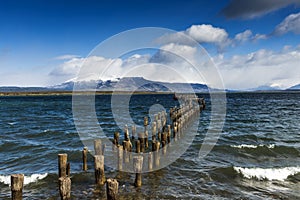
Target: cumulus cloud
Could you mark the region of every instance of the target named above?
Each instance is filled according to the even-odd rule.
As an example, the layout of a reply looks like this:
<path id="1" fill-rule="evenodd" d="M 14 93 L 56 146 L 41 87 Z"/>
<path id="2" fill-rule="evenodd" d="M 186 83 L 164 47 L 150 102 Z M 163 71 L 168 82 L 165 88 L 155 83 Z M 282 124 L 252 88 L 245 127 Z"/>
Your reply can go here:
<path id="1" fill-rule="evenodd" d="M 288 16 L 278 25 L 276 27 L 274 31 L 274 34 L 278 35 L 282 35 L 288 33 L 288 32 L 292 32 L 296 34 L 300 34 L 300 13 L 295 13 L 297 14 L 292 14 Z"/>
<path id="2" fill-rule="evenodd" d="M 203 24 L 201 25 L 193 25 L 185 31 L 189 36 L 193 38 L 200 43 L 221 43 L 226 41 L 228 37 L 228 34 L 224 29 L 220 28 L 211 26 L 213 25 L 207 24 Z"/>
<path id="3" fill-rule="evenodd" d="M 95 80 L 100 79 L 105 80 L 123 77 L 143 76 L 144 78 L 156 81 L 169 82 L 191 82 L 205 83 L 217 88 L 219 79 L 216 72 L 213 68 L 214 65 L 209 57 L 199 53 L 199 49 L 191 46 L 171 43 L 163 46 L 153 56 L 136 54 L 126 59 L 112 59 L 95 56 L 87 58 L 73 58 L 65 62 L 53 71 L 52 75 L 58 75 L 70 78 L 77 75 L 79 80 Z M 281 51 L 277 52 L 263 49 L 244 55 L 236 55 L 229 58 L 219 55 L 212 59 L 218 68 L 226 87 L 230 89 L 245 89 L 258 87 L 263 85 L 278 86 L 285 88 L 298 84 L 300 80 L 300 68 L 299 64 L 300 56 L 300 47 L 285 46 Z M 244 37 L 249 38 L 242 34 L 239 40 L 243 40 Z M 80 69 L 81 64 L 85 67 Z M 80 72 L 80 76 L 76 73 Z M 198 65 L 198 68 L 193 67 Z"/>
<path id="4" fill-rule="evenodd" d="M 276 52 L 263 49 L 246 55 L 238 55 L 234 56 L 229 59 L 225 59 L 222 57 L 217 57 L 213 59 L 219 68 L 223 78 L 226 87 L 233 89 L 244 89 L 253 88 L 264 85 L 275 86 L 273 85 L 279 86 L 282 88 L 286 88 L 299 83 L 300 81 L 300 68 L 299 64 L 300 56 L 300 50 L 296 48 L 297 49 L 287 48 L 283 48 L 283 50 L 279 52 Z"/>
<path id="5" fill-rule="evenodd" d="M 193 64 L 200 64 L 201 56 L 196 58 L 197 48 L 186 45 L 183 45 L 171 43 L 171 44 L 164 45 L 153 55 L 141 55 L 137 54 L 125 59 L 115 58 L 117 59 L 105 58 L 96 56 L 85 58 L 73 58 L 64 62 L 50 73 L 50 76 L 57 78 L 57 76 L 65 77 L 65 81 L 76 78 L 77 81 L 98 80 L 109 80 L 124 77 L 143 77 L 150 80 L 166 82 L 204 82 L 204 80 L 200 77 L 193 67 Z"/>
<path id="6" fill-rule="evenodd" d="M 228 39 L 228 34 L 225 29 L 219 28 L 220 27 L 215 27 L 209 24 L 202 24 L 200 25 L 193 25 L 185 30 L 180 32 L 165 35 L 157 39 L 156 42 L 160 44 L 176 43 L 179 44 L 188 45 L 192 46 L 196 44 L 195 42 L 202 43 L 211 43 L 219 45 L 227 41 Z"/>
<path id="7" fill-rule="evenodd" d="M 249 40 L 252 36 L 253 35 L 251 30 L 247 30 L 241 33 L 239 33 L 235 36 L 234 40 L 238 42 L 245 42 Z"/>
<path id="8" fill-rule="evenodd" d="M 227 7 L 224 8 L 221 12 L 224 16 L 230 19 L 237 18 L 250 19 L 260 17 L 269 13 L 280 9 L 289 6 L 287 5 L 295 4 L 299 5 L 300 4 L 299 0 L 253 0 L 249 1 L 245 0 L 232 0 Z"/>
<path id="9" fill-rule="evenodd" d="M 212 44 L 216 46 L 218 51 L 222 52 L 229 46 L 236 46 L 250 41 L 251 42 L 269 38 L 264 34 L 253 34 L 251 30 L 248 29 L 242 32 L 238 33 L 233 37 L 230 37 L 228 33 L 225 29 L 218 27 L 213 26 L 209 24 L 203 24 L 201 25 L 193 25 L 185 30 L 176 33 L 168 34 L 164 35 L 156 40 L 157 43 L 162 44 L 171 44 L 169 43 L 184 45 L 193 46 L 197 46 L 198 43 L 202 44 L 206 43 L 207 44 Z"/>

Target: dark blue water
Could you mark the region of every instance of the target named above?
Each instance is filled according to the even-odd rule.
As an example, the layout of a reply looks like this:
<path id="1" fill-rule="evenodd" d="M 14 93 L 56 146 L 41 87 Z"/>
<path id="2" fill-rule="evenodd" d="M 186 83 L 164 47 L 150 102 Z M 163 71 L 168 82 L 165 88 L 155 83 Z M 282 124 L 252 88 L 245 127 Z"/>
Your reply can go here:
<path id="1" fill-rule="evenodd" d="M 126 172 L 119 178 L 120 186 L 119 192 L 121 199 L 206 199 L 210 198 L 219 199 L 300 199 L 300 93 L 237 93 L 235 94 L 227 94 L 227 112 L 225 125 L 217 144 L 209 154 L 202 160 L 198 159 L 198 153 L 206 133 L 210 120 L 210 106 L 209 95 L 200 95 L 206 98 L 207 108 L 201 115 L 197 134 L 192 144 L 184 154 L 178 160 L 167 167 L 157 171 L 143 175 L 143 187 L 136 190 L 133 185 L 134 175 Z M 9 176 L 13 173 L 25 173 L 24 199 L 58 199 L 57 178 L 57 153 L 67 153 L 71 163 L 72 193 L 73 199 L 100 199 L 104 198 L 103 188 L 95 187 L 94 180 L 92 156 L 89 154 L 89 171 L 85 173 L 81 171 L 81 152 L 83 145 L 74 126 L 72 111 L 72 96 L 42 96 L 38 97 L 0 97 L 0 199 L 10 199 Z M 142 125 L 144 116 L 148 115 L 151 105 L 160 104 L 168 109 L 176 104 L 171 95 L 136 95 L 131 98 L 130 105 L 130 115 L 136 124 Z M 109 138 L 117 130 L 121 131 L 122 127 L 117 127 L 111 111 L 110 96 L 96 96 L 96 107 L 99 123 Z M 106 167 L 106 177 L 114 177 L 119 174 L 116 170 Z"/>

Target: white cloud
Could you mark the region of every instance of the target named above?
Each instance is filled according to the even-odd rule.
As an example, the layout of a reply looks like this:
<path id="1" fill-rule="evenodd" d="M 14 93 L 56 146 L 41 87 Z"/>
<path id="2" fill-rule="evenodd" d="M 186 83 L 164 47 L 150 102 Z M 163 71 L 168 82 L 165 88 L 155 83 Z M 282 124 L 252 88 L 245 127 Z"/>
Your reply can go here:
<path id="1" fill-rule="evenodd" d="M 241 33 L 239 33 L 235 36 L 234 40 L 238 42 L 245 42 L 249 40 L 252 36 L 253 35 L 251 30 L 247 30 Z"/>
<path id="2" fill-rule="evenodd" d="M 70 59 L 65 61 L 59 66 L 53 70 L 50 74 L 50 75 L 55 76 L 73 76 L 77 74 L 84 60 L 84 58 L 72 58 Z"/>
<path id="3" fill-rule="evenodd" d="M 203 24 L 201 25 L 193 25 L 185 30 L 180 32 L 165 35 L 157 39 L 156 42 L 160 44 L 167 44 L 171 43 L 183 45 L 193 46 L 197 46 L 198 43 L 202 44 L 206 43 L 208 44 L 212 44 L 216 46 L 219 52 L 223 52 L 229 45 L 233 47 L 250 41 L 251 42 L 269 38 L 264 34 L 253 34 L 251 30 L 248 29 L 240 33 L 237 33 L 233 38 L 229 37 L 228 33 L 225 29 L 213 26 L 209 24 Z"/>
<path id="4" fill-rule="evenodd" d="M 211 26 L 213 25 L 207 24 L 203 24 L 201 25 L 193 25 L 189 28 L 186 30 L 186 34 L 193 38 L 200 43 L 214 43 L 218 44 L 224 42 L 228 39 L 228 33 L 224 29 L 216 27 Z"/>
<path id="5" fill-rule="evenodd" d="M 221 57 L 216 57 L 214 60 L 219 68 L 223 78 L 226 87 L 233 89 L 244 89 L 253 88 L 264 85 L 274 85 L 286 88 L 299 83 L 300 81 L 300 68 L 299 64 L 300 56 L 300 49 L 288 49 L 284 48 L 281 52 L 268 51 L 263 49 L 246 55 L 238 56 L 236 55 L 229 59 L 225 59 Z"/>
<path id="6" fill-rule="evenodd" d="M 300 34 L 300 13 L 295 13 L 297 14 L 292 14 L 288 16 L 278 25 L 276 27 L 274 31 L 274 33 L 278 35 L 282 35 L 288 33 L 288 32 L 292 32 L 296 34 Z"/>

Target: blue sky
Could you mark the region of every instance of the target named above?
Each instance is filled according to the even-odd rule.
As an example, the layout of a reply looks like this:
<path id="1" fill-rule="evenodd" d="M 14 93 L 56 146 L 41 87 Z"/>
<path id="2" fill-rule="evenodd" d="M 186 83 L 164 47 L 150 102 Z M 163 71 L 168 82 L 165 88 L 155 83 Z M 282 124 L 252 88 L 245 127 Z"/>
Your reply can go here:
<path id="1" fill-rule="evenodd" d="M 55 85 L 73 78 L 78 71 L 79 64 L 100 42 L 120 32 L 139 27 L 161 27 L 187 33 L 205 47 L 220 70 L 224 80 L 225 87 L 235 89 L 257 87 L 263 85 L 277 86 L 284 88 L 300 83 L 300 69 L 299 65 L 300 57 L 300 0 L 261 0 L 245 1 L 241 0 L 207 1 L 192 0 L 188 1 L 141 1 L 137 0 L 125 1 L 98 1 L 94 0 L 80 1 L 37 0 L 17 1 L 0 1 L 0 85 L 37 86 Z M 64 74 L 64 69 L 72 70 L 71 72 Z M 210 34 L 203 36 L 203 30 Z M 206 38 L 215 34 L 216 38 Z"/>

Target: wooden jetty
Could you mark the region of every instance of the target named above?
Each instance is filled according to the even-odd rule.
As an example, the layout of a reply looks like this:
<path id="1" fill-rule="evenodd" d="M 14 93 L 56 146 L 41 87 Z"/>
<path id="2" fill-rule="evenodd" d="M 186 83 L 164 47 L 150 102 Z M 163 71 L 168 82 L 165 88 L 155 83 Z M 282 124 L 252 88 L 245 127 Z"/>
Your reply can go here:
<path id="1" fill-rule="evenodd" d="M 120 132 L 115 132 L 112 141 L 113 145 L 113 149 L 116 153 L 118 162 L 116 168 L 121 172 L 125 164 L 133 161 L 133 168 L 135 175 L 135 180 L 133 184 L 136 187 L 142 187 L 142 172 L 144 168 L 150 171 L 160 166 L 160 156 L 164 156 L 167 151 L 167 145 L 173 142 L 178 142 L 183 135 L 185 130 L 199 115 L 201 111 L 205 109 L 205 102 L 203 98 L 199 98 L 194 95 L 174 95 L 174 99 L 180 101 L 181 105 L 178 107 L 171 107 L 168 114 L 165 110 L 154 115 L 154 119 L 150 123 L 148 116 L 144 117 L 144 131 L 137 133 L 135 124 L 131 126 L 131 138 L 129 128 L 126 124 L 124 128 L 124 140 L 120 142 Z M 105 153 L 105 145 L 103 145 L 101 139 L 94 139 L 94 167 L 95 181 L 96 185 L 106 185 L 106 194 L 108 200 L 114 200 L 118 199 L 118 190 L 119 184 L 117 179 L 113 178 L 106 178 L 104 166 L 105 162 L 104 151 Z M 62 200 L 71 200 L 71 188 L 70 165 L 67 161 L 68 154 L 58 154 L 58 181 L 59 193 Z M 11 186 L 12 200 L 22 200 L 22 195 L 24 178 L 24 174 L 15 174 L 11 176 Z M 88 148 L 84 147 L 82 151 L 82 171 L 88 171 Z M 143 159 L 142 153 L 148 153 L 147 162 Z M 136 152 L 137 156 L 131 157 L 131 152 Z M 158 153 L 161 148 L 162 154 Z M 145 161 L 148 165 L 144 166 Z"/>

